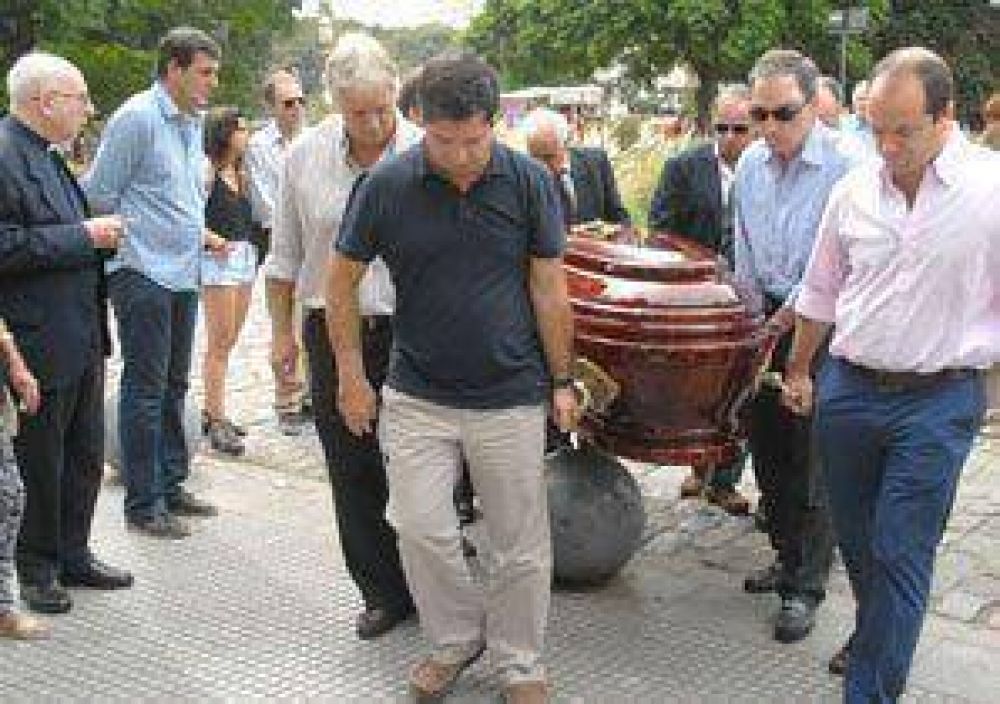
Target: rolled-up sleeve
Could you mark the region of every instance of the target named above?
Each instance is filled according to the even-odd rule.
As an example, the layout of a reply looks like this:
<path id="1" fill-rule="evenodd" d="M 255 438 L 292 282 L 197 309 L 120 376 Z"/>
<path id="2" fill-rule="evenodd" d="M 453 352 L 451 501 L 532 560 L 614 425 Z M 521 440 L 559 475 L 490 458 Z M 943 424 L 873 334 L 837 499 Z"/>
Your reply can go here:
<path id="1" fill-rule="evenodd" d="M 833 191 L 822 216 L 811 255 L 798 289 L 795 305 L 796 312 L 807 319 L 828 323 L 834 323 L 837 299 L 842 287 L 847 270 L 847 256 L 840 233 L 841 213 L 846 191 L 839 183 Z"/>
<path id="2" fill-rule="evenodd" d="M 277 195 L 274 205 L 271 239 L 271 250 L 265 263 L 265 277 L 274 279 L 288 281 L 297 281 L 303 260 L 303 226 L 295 195 L 298 187 L 295 170 L 295 158 L 290 154 L 284 159 L 279 172 Z M 316 177 L 312 173 L 304 177 Z"/>

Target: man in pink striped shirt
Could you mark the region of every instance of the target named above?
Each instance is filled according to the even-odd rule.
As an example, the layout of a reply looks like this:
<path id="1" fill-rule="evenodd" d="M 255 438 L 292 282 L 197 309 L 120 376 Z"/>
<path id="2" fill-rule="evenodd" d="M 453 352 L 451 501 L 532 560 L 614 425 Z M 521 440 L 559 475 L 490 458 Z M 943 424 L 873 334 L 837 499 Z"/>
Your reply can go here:
<path id="1" fill-rule="evenodd" d="M 846 648 L 845 702 L 894 702 L 902 695 L 930 593 L 935 553 L 951 509 L 959 477 L 985 410 L 981 371 L 1000 359 L 1000 157 L 966 141 L 953 120 L 953 79 L 946 62 L 926 49 L 910 48 L 895 51 L 875 67 L 868 113 L 882 159 L 852 170 L 832 191 L 796 305 L 796 335 L 786 374 L 784 400 L 795 412 L 807 413 L 815 403 L 816 440 L 827 476 L 833 520 L 857 602 L 856 628 Z M 812 387 L 809 363 L 832 326 L 830 358 Z"/>

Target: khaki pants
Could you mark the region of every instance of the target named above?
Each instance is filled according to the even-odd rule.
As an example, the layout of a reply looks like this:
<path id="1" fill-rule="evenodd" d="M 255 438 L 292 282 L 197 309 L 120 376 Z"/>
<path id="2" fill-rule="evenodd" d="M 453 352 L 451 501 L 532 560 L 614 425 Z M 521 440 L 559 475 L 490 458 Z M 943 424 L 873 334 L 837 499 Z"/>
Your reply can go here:
<path id="1" fill-rule="evenodd" d="M 425 632 L 442 661 L 459 661 L 485 643 L 495 667 L 506 682 L 539 680 L 545 676 L 540 661 L 550 597 L 551 549 L 546 486 L 543 473 L 544 411 L 540 405 L 496 410 L 470 410 L 445 407 L 384 387 L 379 433 L 387 461 L 390 494 L 387 515 L 397 532 L 404 570 Z M 488 544 L 484 562 L 490 566 L 484 593 L 474 582 L 462 554 L 458 520 L 452 497 L 463 455 L 468 463 L 473 484 L 480 498 Z"/>

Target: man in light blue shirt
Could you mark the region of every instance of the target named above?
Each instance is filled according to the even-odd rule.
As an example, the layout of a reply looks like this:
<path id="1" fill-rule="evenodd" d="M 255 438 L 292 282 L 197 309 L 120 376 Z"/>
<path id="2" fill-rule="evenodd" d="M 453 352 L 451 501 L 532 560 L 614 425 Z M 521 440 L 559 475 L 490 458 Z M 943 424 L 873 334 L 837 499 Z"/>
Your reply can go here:
<path id="1" fill-rule="evenodd" d="M 736 280 L 752 305 L 768 315 L 767 328 L 780 338 L 769 369 L 780 374 L 784 370 L 794 318 L 793 304 L 830 190 L 850 166 L 839 135 L 817 120 L 815 101 L 818 72 L 811 60 L 795 51 L 773 50 L 761 56 L 751 73 L 751 118 L 763 138 L 745 149 L 737 165 L 733 193 L 736 205 L 735 226 Z M 812 455 L 809 419 L 794 415 L 780 403 L 780 390 L 763 387 L 750 404 L 749 443 L 769 534 L 777 555 L 774 565 L 745 579 L 746 592 L 776 591 L 783 598 L 773 637 L 782 642 L 793 642 L 804 638 L 813 629 L 815 608 L 823 600 L 832 556 L 833 538 L 821 475 Z"/>
<path id="2" fill-rule="evenodd" d="M 151 88 L 130 98 L 110 118 L 84 188 L 96 211 L 121 213 L 127 228 L 116 256 L 108 263 L 109 296 L 116 313 L 123 361 L 119 400 L 119 431 L 127 526 L 154 537 L 183 538 L 190 532 L 177 515 L 214 515 L 215 508 L 196 499 L 181 486 L 189 471 L 189 455 L 182 431 L 200 281 L 199 264 L 202 248 L 224 250 L 224 242 L 204 230 L 205 199 L 201 111 L 218 82 L 219 47 L 206 33 L 190 28 L 176 28 L 167 33 L 159 45 L 156 80 Z"/>

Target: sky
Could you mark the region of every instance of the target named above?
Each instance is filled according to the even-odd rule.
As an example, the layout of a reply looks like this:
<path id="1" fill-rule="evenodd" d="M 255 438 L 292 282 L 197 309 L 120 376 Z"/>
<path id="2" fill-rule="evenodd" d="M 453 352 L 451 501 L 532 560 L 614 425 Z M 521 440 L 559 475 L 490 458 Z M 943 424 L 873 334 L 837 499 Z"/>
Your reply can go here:
<path id="1" fill-rule="evenodd" d="M 456 27 L 466 26 L 472 14 L 483 4 L 484 0 L 303 0 L 304 11 L 316 11 L 320 4 L 331 4 L 337 17 L 354 19 L 368 25 L 380 25 L 388 27 L 412 26 L 432 22 L 437 22 Z"/>

